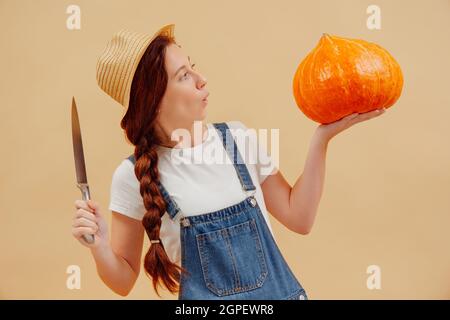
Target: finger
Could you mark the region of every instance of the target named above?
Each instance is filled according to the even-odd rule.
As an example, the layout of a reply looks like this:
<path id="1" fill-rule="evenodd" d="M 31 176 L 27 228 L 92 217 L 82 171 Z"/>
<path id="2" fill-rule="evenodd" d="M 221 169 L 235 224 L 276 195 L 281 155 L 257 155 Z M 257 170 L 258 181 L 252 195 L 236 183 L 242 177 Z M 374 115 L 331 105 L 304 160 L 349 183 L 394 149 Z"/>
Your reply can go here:
<path id="1" fill-rule="evenodd" d="M 358 118 L 359 113 L 355 112 L 357 113 L 353 113 L 343 118 L 344 121 L 347 121 L 355 119 L 357 116 Z"/>
<path id="2" fill-rule="evenodd" d="M 358 120 L 361 121 L 365 121 L 375 117 L 379 116 L 384 113 L 384 110 L 382 109 L 377 109 L 375 110 L 361 114 Z"/>
<path id="3" fill-rule="evenodd" d="M 88 200 L 86 203 L 91 211 L 95 212 L 96 213 L 100 211 L 99 204 L 96 202 L 92 200 Z"/>
<path id="4" fill-rule="evenodd" d="M 86 200 L 76 200 L 75 203 L 75 207 L 78 209 L 83 209 L 89 211 L 93 211 L 88 205 Z"/>
<path id="5" fill-rule="evenodd" d="M 93 246 L 93 243 L 88 243 L 85 238 L 83 234 L 82 236 L 77 239 L 85 245 L 85 246 L 89 247 Z M 94 240 L 94 243 L 97 243 L 98 241 L 98 235 L 94 234 L 93 236 Z"/>
<path id="6" fill-rule="evenodd" d="M 85 234 L 95 234 L 96 232 L 97 231 L 92 228 L 88 227 L 77 227 L 72 229 L 72 233 L 74 237 L 79 238 Z"/>
<path id="7" fill-rule="evenodd" d="M 95 214 L 89 211 L 87 211 L 83 209 L 78 209 L 75 214 L 74 220 L 75 219 L 77 219 L 83 217 L 87 219 L 92 221 L 96 221 L 96 217 Z"/>
<path id="8" fill-rule="evenodd" d="M 368 115 L 373 116 L 377 116 L 382 114 L 382 112 L 383 114 L 385 109 L 383 108 L 379 108 L 381 109 L 372 110 L 372 111 L 367 113 Z"/>
<path id="9" fill-rule="evenodd" d="M 82 217 L 80 218 L 79 218 L 74 221 L 72 226 L 75 227 L 90 227 L 96 229 L 94 230 L 98 230 L 98 226 L 97 223 L 86 218 Z"/>
<path id="10" fill-rule="evenodd" d="M 373 110 L 372 113 L 377 116 L 382 114 L 387 110 L 384 108 L 378 108 L 380 109 Z"/>

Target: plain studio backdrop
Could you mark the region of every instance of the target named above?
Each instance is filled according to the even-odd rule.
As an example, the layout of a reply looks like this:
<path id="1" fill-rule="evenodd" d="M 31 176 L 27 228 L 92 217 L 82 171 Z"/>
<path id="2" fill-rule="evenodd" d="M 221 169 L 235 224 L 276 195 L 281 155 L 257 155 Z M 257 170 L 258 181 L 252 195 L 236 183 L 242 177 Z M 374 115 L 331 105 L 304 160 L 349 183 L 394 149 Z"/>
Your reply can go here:
<path id="1" fill-rule="evenodd" d="M 388 50 L 402 66 L 404 78 L 403 92 L 397 103 L 382 116 L 356 125 L 335 137 L 328 148 L 324 191 L 313 231 L 307 236 L 292 233 L 270 216 L 277 242 L 292 269 L 312 299 L 450 299 L 450 151 L 449 146 L 450 2 L 446 0 L 418 1 L 230 1 L 34 1 L 1 0 L 0 5 L 1 69 L 0 94 L 2 99 L 0 125 L 2 144 L 0 196 L 0 299 L 111 299 L 122 298 L 106 287 L 97 275 L 94 261 L 88 249 L 79 244 L 70 234 L 75 200 L 82 198 L 76 182 L 72 144 L 70 111 L 72 95 L 76 98 L 81 126 L 88 177 L 92 198 L 99 202 L 109 223 L 111 216 L 108 207 L 112 174 L 121 161 L 134 151 L 126 141 L 119 125 L 124 109 L 96 86 L 95 71 L 97 58 L 113 34 L 122 28 L 152 33 L 165 24 L 174 23 L 176 40 L 208 80 L 209 99 L 207 122 L 239 120 L 251 129 L 280 129 L 280 169 L 292 185 L 302 172 L 312 134 L 317 125 L 302 114 L 296 106 L 292 91 L 292 80 L 298 64 L 317 43 L 323 33 L 375 42 Z M 142 267 L 139 278 L 128 299 L 158 299 Z M 380 9 L 381 29 L 370 29 L 366 23 L 371 14 L 366 10 L 373 4 Z M 73 3 L 79 8 L 80 29 L 68 27 Z M 67 286 L 76 269 L 81 285 L 79 289 Z M 376 275 L 381 287 L 373 289 L 367 284 Z M 164 299 L 177 298 L 164 291 Z M 150 243 L 145 239 L 144 254 Z"/>

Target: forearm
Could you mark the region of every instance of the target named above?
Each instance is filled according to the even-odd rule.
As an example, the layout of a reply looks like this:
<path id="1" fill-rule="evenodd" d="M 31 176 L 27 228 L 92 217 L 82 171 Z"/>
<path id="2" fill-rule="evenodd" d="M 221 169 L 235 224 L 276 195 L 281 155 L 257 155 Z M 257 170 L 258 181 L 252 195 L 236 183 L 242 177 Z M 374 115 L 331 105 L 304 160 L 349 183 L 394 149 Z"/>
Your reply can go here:
<path id="1" fill-rule="evenodd" d="M 289 199 L 291 214 L 295 215 L 300 226 L 299 229 L 303 230 L 303 233 L 309 233 L 313 225 L 316 216 L 323 189 L 325 174 L 326 153 L 329 140 L 316 131 L 311 140 L 304 168 L 303 172 L 294 185 L 291 190 Z"/>
<path id="2" fill-rule="evenodd" d="M 116 293 L 123 296 L 127 295 L 131 290 L 137 278 L 136 274 L 127 261 L 119 255 L 116 255 L 109 244 L 104 246 L 96 248 L 92 248 L 91 252 L 95 260 L 98 275 L 107 286 Z"/>

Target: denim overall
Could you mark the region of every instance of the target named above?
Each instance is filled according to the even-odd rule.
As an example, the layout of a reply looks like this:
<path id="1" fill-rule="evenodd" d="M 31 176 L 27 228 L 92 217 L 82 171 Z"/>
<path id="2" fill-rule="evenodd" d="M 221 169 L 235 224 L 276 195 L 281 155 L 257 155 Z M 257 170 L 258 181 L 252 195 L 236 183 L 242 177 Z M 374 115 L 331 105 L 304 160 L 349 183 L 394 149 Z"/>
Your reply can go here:
<path id="1" fill-rule="evenodd" d="M 226 141 L 228 127 L 226 123 L 216 123 L 214 126 L 222 138 L 223 145 L 237 173 L 243 190 L 247 195 L 246 199 L 234 205 L 213 212 L 192 216 L 184 216 L 177 204 L 170 196 L 164 186 L 160 183 L 159 188 L 166 202 L 166 210 L 172 220 L 180 223 L 181 251 L 181 266 L 186 269 L 188 273 L 181 273 L 180 288 L 178 300 L 206 300 L 213 299 L 236 300 L 260 299 L 273 300 L 303 300 L 308 299 L 305 291 L 290 269 L 276 244 L 254 195 L 256 190 L 246 166 L 243 162 L 233 137 L 232 145 Z M 134 154 L 127 158 L 135 164 Z M 232 135 L 228 132 L 228 138 Z"/>

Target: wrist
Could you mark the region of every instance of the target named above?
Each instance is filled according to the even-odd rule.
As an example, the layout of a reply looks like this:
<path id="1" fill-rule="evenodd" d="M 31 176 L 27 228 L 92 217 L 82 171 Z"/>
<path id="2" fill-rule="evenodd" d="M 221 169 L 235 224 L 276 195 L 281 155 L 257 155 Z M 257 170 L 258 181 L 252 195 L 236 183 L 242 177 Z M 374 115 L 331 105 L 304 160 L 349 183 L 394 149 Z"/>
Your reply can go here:
<path id="1" fill-rule="evenodd" d="M 327 146 L 330 141 L 332 138 L 323 128 L 319 126 L 314 133 L 313 138 L 314 142 L 322 145 Z"/>
<path id="2" fill-rule="evenodd" d="M 107 241 L 103 240 L 99 240 L 98 239 L 99 243 L 91 247 L 90 248 L 93 255 L 101 255 L 111 250 L 110 243 Z"/>

